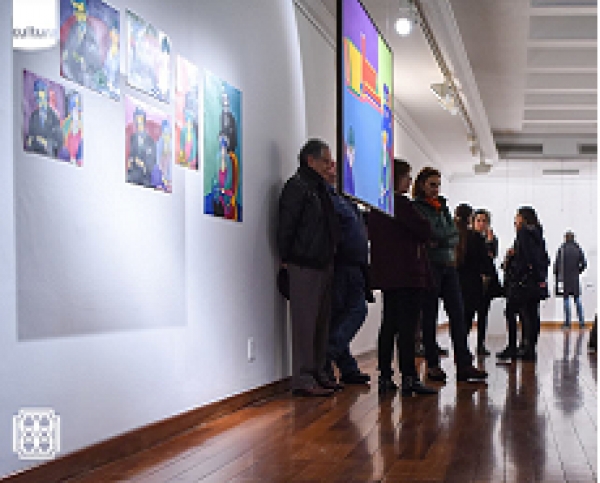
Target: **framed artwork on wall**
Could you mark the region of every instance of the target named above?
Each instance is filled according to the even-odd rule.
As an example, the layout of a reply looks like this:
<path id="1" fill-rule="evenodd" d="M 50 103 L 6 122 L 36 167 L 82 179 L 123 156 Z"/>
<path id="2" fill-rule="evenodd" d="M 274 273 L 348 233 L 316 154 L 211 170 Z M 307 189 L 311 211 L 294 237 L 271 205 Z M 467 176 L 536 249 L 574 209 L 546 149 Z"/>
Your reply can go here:
<path id="1" fill-rule="evenodd" d="M 152 96 L 163 102 L 170 102 L 171 78 L 170 74 L 171 44 L 167 35 L 131 11 L 127 10 L 127 39 L 128 63 L 127 74 L 128 84 L 135 88 Z"/>
<path id="2" fill-rule="evenodd" d="M 204 213 L 240 222 L 243 218 L 243 202 L 242 119 L 242 92 L 209 72 L 205 72 L 204 99 L 204 155 L 203 159 L 204 169 Z"/>
<path id="3" fill-rule="evenodd" d="M 198 68 L 181 56 L 177 56 L 176 61 L 175 117 L 175 125 L 176 163 L 181 166 L 196 170 L 199 164 L 198 161 L 199 156 L 198 149 Z"/>
<path id="4" fill-rule="evenodd" d="M 173 157 L 171 117 L 163 112 L 125 95 L 125 129 L 126 151 L 125 155 L 126 163 L 126 182 L 166 192 L 172 192 L 172 169 Z"/>
<path id="5" fill-rule="evenodd" d="M 23 70 L 23 145 L 25 151 L 40 154 L 79 166 L 83 166 L 83 139 L 82 106 L 81 96 L 78 91 L 66 88 L 59 84 L 39 76 L 29 71 Z"/>
<path id="6" fill-rule="evenodd" d="M 60 66 L 61 76 L 77 83 L 85 87 L 104 94 L 116 100 L 120 99 L 120 12 L 100 0 L 60 0 Z"/>

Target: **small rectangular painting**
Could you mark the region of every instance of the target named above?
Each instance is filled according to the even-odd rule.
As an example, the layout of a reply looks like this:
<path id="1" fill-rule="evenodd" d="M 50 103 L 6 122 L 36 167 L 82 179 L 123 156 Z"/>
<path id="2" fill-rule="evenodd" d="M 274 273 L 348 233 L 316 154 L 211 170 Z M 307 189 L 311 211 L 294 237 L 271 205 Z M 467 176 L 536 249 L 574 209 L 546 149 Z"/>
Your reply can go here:
<path id="1" fill-rule="evenodd" d="M 171 117 L 165 113 L 128 96 L 125 96 L 125 111 L 126 119 L 125 123 L 126 155 L 126 182 L 170 193 L 172 189 L 172 169 L 173 157 L 172 128 Z"/>
<path id="2" fill-rule="evenodd" d="M 175 113 L 175 125 L 176 163 L 181 166 L 196 170 L 198 169 L 198 68 L 183 58 L 177 55 L 176 68 Z"/>
<path id="3" fill-rule="evenodd" d="M 204 99 L 204 137 L 203 141 L 204 189 L 204 210 L 206 214 L 241 222 L 243 218 L 242 133 L 242 92 L 209 72 L 205 72 Z"/>
<path id="4" fill-rule="evenodd" d="M 25 151 L 39 154 L 79 166 L 83 166 L 83 132 L 81 95 L 78 91 L 66 88 L 59 84 L 39 76 L 24 69 L 23 86 L 23 139 Z"/>
<path id="5" fill-rule="evenodd" d="M 170 102 L 171 76 L 170 58 L 171 45 L 169 36 L 127 9 L 127 31 L 128 63 L 127 76 L 129 85 L 164 102 Z"/>
<path id="6" fill-rule="evenodd" d="M 100 0 L 60 0 L 60 48 L 61 76 L 88 88 L 106 95 L 115 100 L 120 100 L 120 16 L 118 11 Z"/>

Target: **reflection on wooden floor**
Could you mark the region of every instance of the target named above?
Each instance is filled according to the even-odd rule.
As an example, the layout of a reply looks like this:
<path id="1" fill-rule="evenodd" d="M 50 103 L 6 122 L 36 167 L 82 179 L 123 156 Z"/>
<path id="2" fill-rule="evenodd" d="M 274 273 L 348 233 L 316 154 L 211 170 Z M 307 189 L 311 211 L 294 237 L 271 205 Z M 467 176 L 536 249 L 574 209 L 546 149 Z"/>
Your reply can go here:
<path id="1" fill-rule="evenodd" d="M 326 399 L 294 398 L 288 393 L 211 422 L 159 446 L 76 479 L 72 483 L 121 481 L 151 483 L 213 482 L 217 483 L 318 482 L 336 483 L 365 482 L 403 482 L 510 483 L 553 482 L 588 483 L 597 481 L 597 386 L 596 357 L 587 354 L 588 332 L 551 330 L 541 333 L 538 362 L 497 365 L 494 356 L 479 363 L 491 373 L 487 385 L 455 383 L 453 366 L 449 358 L 441 362 L 450 377 L 437 396 L 405 398 L 395 395 L 379 399 L 375 384 L 368 388 L 348 386 L 334 397 Z M 361 360 L 362 366 L 376 380 L 376 360 L 372 357 Z M 494 352 L 502 348 L 504 337 L 491 337 L 488 345 Z M 448 347 L 447 334 L 439 337 L 441 344 Z"/>

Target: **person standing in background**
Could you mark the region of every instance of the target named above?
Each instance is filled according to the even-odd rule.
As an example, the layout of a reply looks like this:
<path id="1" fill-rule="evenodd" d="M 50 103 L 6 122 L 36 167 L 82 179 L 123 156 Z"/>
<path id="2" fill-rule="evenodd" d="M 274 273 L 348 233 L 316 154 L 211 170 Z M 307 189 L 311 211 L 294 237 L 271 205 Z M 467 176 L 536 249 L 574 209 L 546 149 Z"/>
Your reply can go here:
<path id="1" fill-rule="evenodd" d="M 571 231 L 567 231 L 565 235 L 565 241 L 560 247 L 557 252 L 553 269 L 556 281 L 556 289 L 557 295 L 562 295 L 564 303 L 564 328 L 570 328 L 571 319 L 570 298 L 572 296 L 574 300 L 579 322 L 580 328 L 585 328 L 585 322 L 583 308 L 580 296 L 580 285 L 579 276 L 587 267 L 586 259 L 583 251 L 579 245 L 575 240 L 575 234 Z"/>
<path id="2" fill-rule="evenodd" d="M 494 261 L 498 255 L 498 240 L 491 227 L 491 214 L 486 209 L 478 209 L 474 212 L 473 223 L 473 229 L 481 234 L 484 239 L 485 244 L 489 258 L 490 278 L 484 282 L 483 289 L 483 295 L 481 303 L 477 309 L 477 354 L 481 356 L 489 356 L 490 352 L 485 345 L 488 321 L 488 317 L 492 299 L 502 296 L 502 289 Z"/>

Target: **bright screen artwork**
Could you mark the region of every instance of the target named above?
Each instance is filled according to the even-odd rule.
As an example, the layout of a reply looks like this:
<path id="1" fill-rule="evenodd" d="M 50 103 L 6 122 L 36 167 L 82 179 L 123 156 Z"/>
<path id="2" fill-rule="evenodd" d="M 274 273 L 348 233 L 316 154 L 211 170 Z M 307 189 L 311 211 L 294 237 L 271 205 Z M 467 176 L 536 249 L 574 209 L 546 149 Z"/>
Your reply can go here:
<path id="1" fill-rule="evenodd" d="M 359 0 L 338 0 L 338 46 L 338 108 L 338 160 L 338 183 L 342 193 L 387 213 L 393 214 L 393 119 L 392 113 L 393 99 L 393 53 Z"/>

